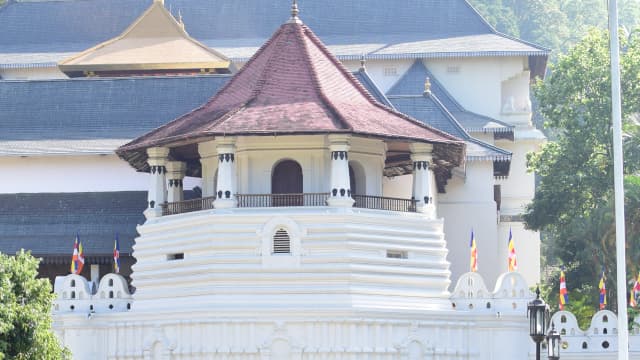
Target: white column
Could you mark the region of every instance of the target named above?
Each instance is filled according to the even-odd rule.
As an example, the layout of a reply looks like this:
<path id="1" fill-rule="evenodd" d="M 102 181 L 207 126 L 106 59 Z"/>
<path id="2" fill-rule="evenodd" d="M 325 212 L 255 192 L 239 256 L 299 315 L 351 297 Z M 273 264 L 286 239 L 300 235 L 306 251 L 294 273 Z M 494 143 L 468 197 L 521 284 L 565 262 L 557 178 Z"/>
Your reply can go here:
<path id="1" fill-rule="evenodd" d="M 217 156 L 216 141 L 208 141 L 206 142 L 198 143 L 198 150 L 200 158 L 202 173 L 202 197 L 211 197 L 216 195 L 215 186 L 216 188 L 215 179 L 215 173 L 217 169 L 218 160 Z"/>
<path id="2" fill-rule="evenodd" d="M 417 201 L 416 206 L 417 212 L 424 213 L 430 218 L 435 218 L 435 213 L 433 175 L 431 168 L 433 146 L 431 144 L 413 143 L 410 147 L 412 152 L 411 157 L 413 164 L 413 190 L 412 197 Z"/>
<path id="3" fill-rule="evenodd" d="M 167 170 L 167 187 L 168 191 L 167 202 L 178 202 L 184 200 L 183 184 L 183 180 L 185 175 L 186 169 L 186 165 L 184 162 L 174 161 L 168 161 L 166 166 Z"/>
<path id="4" fill-rule="evenodd" d="M 217 189 L 216 199 L 214 203 L 214 208 L 230 208 L 238 206 L 235 196 L 236 190 L 236 173 L 235 150 L 235 137 L 226 137 L 215 140 L 217 144 L 218 164 Z"/>
<path id="5" fill-rule="evenodd" d="M 354 201 L 351 196 L 350 181 L 348 162 L 348 152 L 350 148 L 349 141 L 351 135 L 328 135 L 329 142 L 331 174 L 330 186 L 330 195 L 327 201 L 328 205 L 334 207 L 353 207 Z"/>
<path id="6" fill-rule="evenodd" d="M 167 161 L 167 157 L 169 153 L 169 149 L 160 147 L 147 148 L 148 160 L 147 159 L 150 169 L 150 184 L 148 194 L 148 207 L 144 214 L 147 219 L 161 216 L 162 214 L 161 204 L 166 203 L 166 188 L 165 179 L 166 169 L 165 165 Z"/>

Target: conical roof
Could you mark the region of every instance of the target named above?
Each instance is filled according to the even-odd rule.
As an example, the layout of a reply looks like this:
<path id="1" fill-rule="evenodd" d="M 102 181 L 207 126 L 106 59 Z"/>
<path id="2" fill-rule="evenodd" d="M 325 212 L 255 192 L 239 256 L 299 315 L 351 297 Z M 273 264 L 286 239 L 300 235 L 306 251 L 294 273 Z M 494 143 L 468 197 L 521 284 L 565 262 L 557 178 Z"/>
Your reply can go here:
<path id="1" fill-rule="evenodd" d="M 144 149 L 156 146 L 182 146 L 218 136 L 243 135 L 247 136 L 344 133 L 384 139 L 388 142 L 420 142 L 433 143 L 436 147 L 435 152 L 450 166 L 456 166 L 462 163 L 464 155 L 464 145 L 459 139 L 422 123 L 377 102 L 342 64 L 333 56 L 311 30 L 295 17 L 278 29 L 274 34 L 220 92 L 200 107 L 118 149 L 118 154 L 140 170 Z"/>
<path id="2" fill-rule="evenodd" d="M 97 45 L 60 62 L 59 66 L 61 70 L 67 73 L 82 71 L 118 71 L 170 69 L 227 69 L 230 62 L 225 56 L 200 43 L 188 35 L 182 24 L 177 22 L 174 18 L 165 8 L 161 1 L 154 1 L 149 8 L 120 35 L 112 39 Z"/>

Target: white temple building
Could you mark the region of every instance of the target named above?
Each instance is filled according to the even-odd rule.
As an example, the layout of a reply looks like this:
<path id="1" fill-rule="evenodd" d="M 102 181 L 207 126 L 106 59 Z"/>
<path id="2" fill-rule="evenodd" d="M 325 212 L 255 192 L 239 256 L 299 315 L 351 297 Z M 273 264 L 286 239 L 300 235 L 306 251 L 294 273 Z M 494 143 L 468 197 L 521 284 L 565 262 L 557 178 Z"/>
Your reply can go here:
<path id="1" fill-rule="evenodd" d="M 303 2 L 289 14 L 290 1 L 256 0 L 250 4 L 228 0 L 104 0 L 32 1 L 10 0 L 0 12 L 0 90 L 4 132 L 0 132 L 0 164 L 12 178 L 0 191 L 0 251 L 12 252 L 25 247 L 44 259 L 40 273 L 55 279 L 54 329 L 77 359 L 533 359 L 533 348 L 525 310 L 540 275 L 540 234 L 524 229 L 521 213 L 534 194 L 534 175 L 526 171 L 526 155 L 546 139 L 531 123 L 529 81 L 544 74 L 549 50 L 496 32 L 466 1 L 427 0 L 402 6 L 383 0 Z M 571 313 L 554 314 L 553 324 L 563 332 L 563 359 L 615 359 L 615 314 L 597 312 L 589 330 L 580 330 Z M 67 275 L 74 233 L 80 233 L 89 264 L 81 275 Z M 123 273 L 110 274 L 114 233 L 120 233 Z M 512 231 L 518 256 L 519 271 L 507 273 L 507 239 Z M 479 254 L 479 272 L 469 273 L 469 236 L 474 230 Z M 632 358 L 640 358 L 640 344 L 632 333 Z"/>
<path id="2" fill-rule="evenodd" d="M 15 178 L 0 190 L 0 222 L 7 231 L 0 235 L 0 250 L 9 253 L 25 247 L 44 259 L 42 273 L 53 278 L 66 272 L 74 234 L 79 233 L 90 263 L 83 275 L 97 283 L 110 268 L 113 237 L 119 232 L 124 275 L 129 281 L 136 228 L 143 220 L 148 178 L 116 158 L 115 148 L 195 108 L 221 89 L 285 20 L 289 1 L 276 2 L 264 0 L 249 7 L 233 1 L 137 0 L 10 1 L 0 9 L 0 68 L 0 104 L 3 110 L 5 130 L 0 136 L 0 165 Z M 333 55 L 351 72 L 378 102 L 459 139 L 467 145 L 463 164 L 437 174 L 437 218 L 443 218 L 452 280 L 468 271 L 469 236 L 473 229 L 479 249 L 479 272 L 492 284 L 507 268 L 507 241 L 511 230 L 519 258 L 519 270 L 530 284 L 539 282 L 539 233 L 524 229 L 521 213 L 534 194 L 534 174 L 526 172 L 526 154 L 538 147 L 545 137 L 531 124 L 529 80 L 543 75 L 549 50 L 495 32 L 466 1 L 429 0 L 400 7 L 383 0 L 342 2 L 330 1 L 305 3 L 302 13 Z M 386 166 L 380 177 L 367 174 L 365 183 L 352 185 L 359 194 L 410 199 L 412 179 L 401 166 Z M 200 189 L 209 195 L 215 184 L 202 182 L 203 174 L 189 164 L 183 184 L 186 198 L 200 197 Z M 305 177 L 304 191 L 326 191 L 313 175 Z M 374 171 L 359 159 L 352 164 L 352 172 Z M 245 179 L 236 191 L 257 191 Z M 383 155 L 383 151 L 363 142 L 374 154 Z M 299 165 L 309 167 L 312 157 Z M 38 27 L 28 21 L 38 18 Z"/>

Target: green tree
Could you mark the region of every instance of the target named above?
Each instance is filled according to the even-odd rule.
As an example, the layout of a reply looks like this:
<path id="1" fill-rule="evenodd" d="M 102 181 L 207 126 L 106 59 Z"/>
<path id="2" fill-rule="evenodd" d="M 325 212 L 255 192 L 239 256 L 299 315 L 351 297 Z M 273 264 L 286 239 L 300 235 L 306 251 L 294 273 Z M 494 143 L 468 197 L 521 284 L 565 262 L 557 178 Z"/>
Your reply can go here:
<path id="1" fill-rule="evenodd" d="M 600 0 L 531 0 L 527 1 L 515 0 L 470 0 L 471 4 L 499 31 L 549 48 L 553 50 L 552 56 L 554 60 L 558 54 L 565 52 L 582 39 L 592 27 L 603 29 L 608 26 L 607 3 Z M 640 25 L 640 3 L 636 0 L 620 0 L 619 5 L 620 24 L 627 29 L 634 29 Z"/>
<path id="2" fill-rule="evenodd" d="M 61 346 L 51 328 L 51 308 L 54 297 L 49 281 L 45 279 L 37 279 L 38 260 L 33 257 L 28 253 L 21 251 L 13 257 L 0 253 L 0 359 L 37 360 L 53 360 L 70 358 L 68 351 Z"/>
<path id="3" fill-rule="evenodd" d="M 538 152 L 528 157 L 529 168 L 539 174 L 539 182 L 533 201 L 528 205 L 524 218 L 528 228 L 544 231 L 544 261 L 547 266 L 555 267 L 548 280 L 553 284 L 549 299 L 558 299 L 557 275 L 560 265 L 567 265 L 567 281 L 571 298 L 575 298 L 582 308 L 578 311 L 583 316 L 591 314 L 598 304 L 597 285 L 603 265 L 607 274 L 609 309 L 615 309 L 615 230 L 613 222 L 613 177 L 610 76 L 608 36 L 605 31 L 593 30 L 565 55 L 560 56 L 546 81 L 537 85 L 535 89 L 540 111 L 545 119 L 545 127 L 555 129 L 557 139 L 547 144 Z M 640 42 L 638 37 L 621 38 L 623 49 L 621 54 L 624 127 L 625 131 L 626 213 L 628 254 L 627 262 L 630 272 L 635 272 L 639 253 L 640 217 L 637 210 L 640 205 L 639 151 L 637 147 L 640 133 L 634 116 L 640 109 Z"/>

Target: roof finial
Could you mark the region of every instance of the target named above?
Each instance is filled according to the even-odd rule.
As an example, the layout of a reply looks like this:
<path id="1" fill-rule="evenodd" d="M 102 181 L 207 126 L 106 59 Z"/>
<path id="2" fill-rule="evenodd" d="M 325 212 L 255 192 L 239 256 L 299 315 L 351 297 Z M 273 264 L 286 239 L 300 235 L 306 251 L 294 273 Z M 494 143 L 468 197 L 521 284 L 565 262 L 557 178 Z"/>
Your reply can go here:
<path id="1" fill-rule="evenodd" d="M 183 20 L 180 8 L 178 11 L 178 22 L 183 29 L 185 28 Z"/>
<path id="2" fill-rule="evenodd" d="M 164 6 L 164 0 L 154 0 L 154 2 L 157 2 Z"/>
<path id="3" fill-rule="evenodd" d="M 299 11 L 297 3 L 297 0 L 293 0 L 292 2 L 291 11 L 291 17 L 289 20 L 289 22 L 299 23 L 301 22 L 299 18 L 298 17 Z"/>
<path id="4" fill-rule="evenodd" d="M 431 85 L 430 78 L 427 76 L 425 80 L 424 86 L 424 90 L 423 95 L 427 96 L 431 94 Z"/>
<path id="5" fill-rule="evenodd" d="M 360 71 L 365 71 L 366 69 L 366 58 L 364 53 L 362 53 L 360 59 Z"/>

